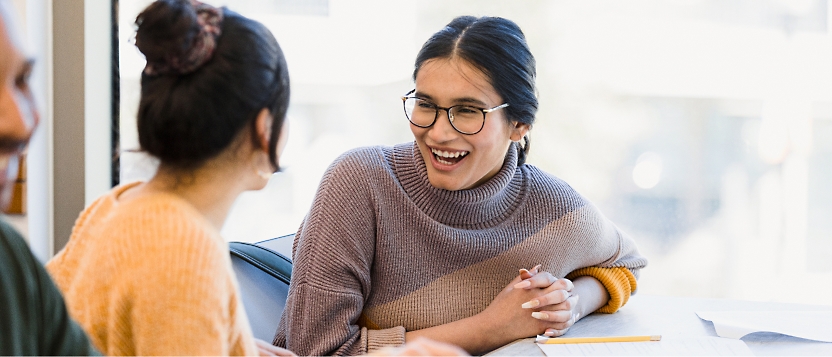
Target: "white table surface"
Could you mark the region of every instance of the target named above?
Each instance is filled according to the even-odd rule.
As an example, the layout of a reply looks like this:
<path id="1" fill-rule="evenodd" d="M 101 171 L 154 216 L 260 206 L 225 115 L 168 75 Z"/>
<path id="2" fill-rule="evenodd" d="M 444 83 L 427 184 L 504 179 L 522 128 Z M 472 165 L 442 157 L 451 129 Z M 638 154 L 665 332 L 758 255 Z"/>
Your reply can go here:
<path id="1" fill-rule="evenodd" d="M 563 336 L 573 337 L 644 335 L 660 335 L 667 337 L 717 336 L 713 324 L 708 321 L 701 320 L 694 312 L 699 311 L 832 311 L 832 306 L 822 306 L 744 301 L 737 300 L 669 297 L 636 294 L 630 298 L 629 302 L 615 314 L 592 314 L 579 321 Z M 778 334 L 761 332 L 748 335 L 742 338 L 755 355 L 832 355 L 832 343 L 817 342 Z M 536 344 L 533 338 L 519 340 L 493 351 L 488 355 L 545 356 Z"/>

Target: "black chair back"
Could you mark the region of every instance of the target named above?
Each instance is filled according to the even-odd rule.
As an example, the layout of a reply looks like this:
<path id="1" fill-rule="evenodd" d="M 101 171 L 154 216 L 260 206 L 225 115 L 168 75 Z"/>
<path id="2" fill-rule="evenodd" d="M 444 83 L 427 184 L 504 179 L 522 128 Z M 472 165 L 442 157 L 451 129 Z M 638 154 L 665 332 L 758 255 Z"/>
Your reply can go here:
<path id="1" fill-rule="evenodd" d="M 272 245 L 279 239 L 290 239 L 294 236 L 285 236 L 254 244 L 238 242 L 229 243 L 232 263 L 238 282 L 245 310 L 250 322 L 254 337 L 271 343 L 276 332 L 287 298 L 292 269 L 292 263 L 289 258 L 266 247 Z"/>

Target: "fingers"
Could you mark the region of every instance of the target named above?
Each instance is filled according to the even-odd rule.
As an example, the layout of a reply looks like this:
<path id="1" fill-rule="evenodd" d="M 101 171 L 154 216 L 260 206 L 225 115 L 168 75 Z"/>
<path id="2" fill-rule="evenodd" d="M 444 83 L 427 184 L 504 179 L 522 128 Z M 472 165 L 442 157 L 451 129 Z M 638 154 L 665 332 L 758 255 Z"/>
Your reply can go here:
<path id="1" fill-rule="evenodd" d="M 538 264 L 530 270 L 528 270 L 524 268 L 519 270 L 520 272 L 520 278 L 523 280 L 528 279 L 532 277 L 538 273 L 541 267 L 542 266 Z"/>
<path id="2" fill-rule="evenodd" d="M 548 306 L 543 310 L 531 312 L 531 316 L 536 319 L 546 323 L 547 328 L 543 334 L 550 337 L 563 335 L 580 317 L 580 313 L 576 313 L 574 309 L 577 305 L 579 298 L 578 296 L 571 296 L 559 303 Z M 546 295 L 550 295 L 557 296 L 566 292 L 559 290 Z"/>
<path id="3" fill-rule="evenodd" d="M 559 280 L 548 272 L 541 272 L 514 285 L 514 288 L 519 289 L 546 288 L 550 286 L 555 282 Z"/>
<path id="4" fill-rule="evenodd" d="M 532 274 L 536 274 L 539 273 L 540 269 L 541 269 L 542 265 L 539 264 L 532 268 L 531 272 Z"/>
<path id="5" fill-rule="evenodd" d="M 532 314 L 542 317 L 546 317 L 548 319 L 543 320 L 551 323 L 547 329 L 545 330 L 543 334 L 550 337 L 559 336 L 563 334 L 579 320 L 579 314 L 572 315 L 571 311 L 567 312 L 568 311 L 540 311 Z"/>
<path id="6" fill-rule="evenodd" d="M 550 328 L 551 329 L 547 329 L 544 333 L 545 336 L 552 337 L 556 337 L 564 335 L 568 330 L 568 328 L 559 330 Z"/>
<path id="7" fill-rule="evenodd" d="M 291 356 L 298 357 L 289 350 L 278 347 L 266 342 L 259 339 L 255 339 L 258 350 L 260 356 L 282 356 L 291 357 Z"/>
<path id="8" fill-rule="evenodd" d="M 528 309 L 532 309 L 544 307 L 548 310 L 556 311 L 567 310 L 571 310 L 576 306 L 580 296 L 575 295 L 573 296 L 568 292 L 564 290 L 554 290 L 522 304 L 520 308 Z"/>
<path id="9" fill-rule="evenodd" d="M 572 314 L 571 310 L 561 311 L 551 311 L 545 310 L 543 311 L 537 311 L 531 313 L 532 317 L 540 320 L 552 322 L 561 323 L 569 322 L 572 318 Z"/>

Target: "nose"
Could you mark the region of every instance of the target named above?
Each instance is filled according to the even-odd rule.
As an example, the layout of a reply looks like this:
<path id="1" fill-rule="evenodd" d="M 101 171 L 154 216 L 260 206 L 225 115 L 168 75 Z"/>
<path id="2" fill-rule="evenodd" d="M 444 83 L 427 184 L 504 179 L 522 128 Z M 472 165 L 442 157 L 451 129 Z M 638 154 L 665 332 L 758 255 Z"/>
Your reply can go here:
<path id="1" fill-rule="evenodd" d="M 19 140 L 24 141 L 28 139 L 32 132 L 38 121 L 38 114 L 30 94 L 22 92 L 7 85 L 0 89 L 0 137 L 11 140 Z"/>
<path id="2" fill-rule="evenodd" d="M 449 116 L 449 111 L 445 109 L 440 109 L 437 119 L 433 125 L 428 130 L 428 135 L 434 142 L 439 143 L 451 141 L 457 137 L 458 133 L 451 123 Z"/>

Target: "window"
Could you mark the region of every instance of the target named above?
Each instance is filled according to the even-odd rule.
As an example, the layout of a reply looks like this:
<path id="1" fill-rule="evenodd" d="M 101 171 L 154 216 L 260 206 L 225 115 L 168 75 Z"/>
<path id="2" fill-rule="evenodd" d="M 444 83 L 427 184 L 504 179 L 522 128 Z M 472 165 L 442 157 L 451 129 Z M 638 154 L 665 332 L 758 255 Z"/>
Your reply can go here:
<path id="1" fill-rule="evenodd" d="M 283 1 L 213 1 L 267 24 L 278 39 L 287 57 L 292 84 L 290 140 L 282 160 L 286 172 L 276 175 L 264 190 L 240 196 L 222 232 L 228 240 L 255 241 L 295 232 L 311 202 L 321 176 L 333 159 L 350 148 L 371 145 L 391 145 L 412 140 L 399 97 L 412 87 L 412 68 L 416 53 L 426 39 L 457 15 L 490 15 L 511 18 L 523 28 L 537 61 L 540 110 L 532 135 L 531 163 L 564 179 L 593 202 L 636 241 L 651 262 L 640 278 L 640 293 L 828 304 L 832 265 L 832 125 L 832 49 L 826 0 L 782 1 L 707 0 L 682 2 L 593 0 L 589 1 L 528 1 L 521 4 L 498 1 L 359 1 L 353 0 Z M 136 148 L 135 125 L 139 74 L 144 64 L 140 54 L 128 42 L 134 17 L 149 1 L 120 1 L 122 149 Z M 152 174 L 152 162 L 127 152 L 121 157 L 123 181 Z"/>

